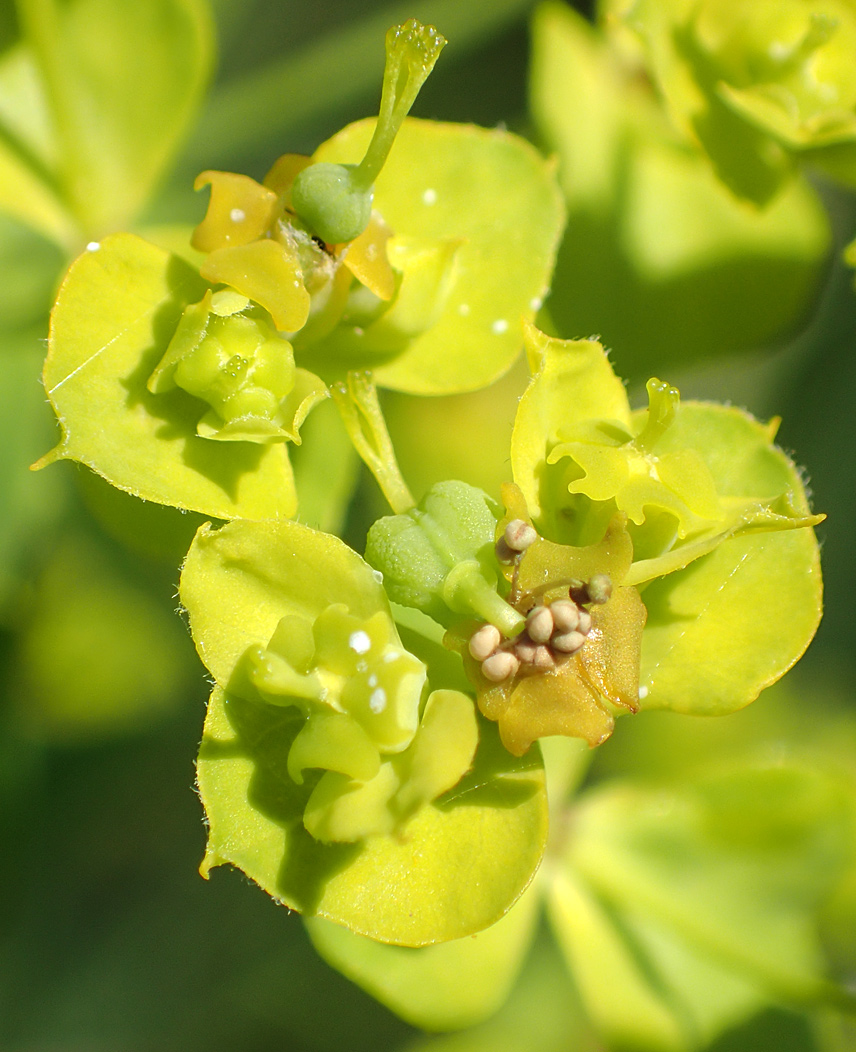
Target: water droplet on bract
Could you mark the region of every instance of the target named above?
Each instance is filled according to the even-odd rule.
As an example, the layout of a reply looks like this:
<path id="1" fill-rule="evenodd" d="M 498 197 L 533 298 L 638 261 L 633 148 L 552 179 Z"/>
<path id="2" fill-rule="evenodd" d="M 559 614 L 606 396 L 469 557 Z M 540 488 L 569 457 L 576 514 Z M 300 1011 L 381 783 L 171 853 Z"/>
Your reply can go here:
<path id="1" fill-rule="evenodd" d="M 349 645 L 352 650 L 358 654 L 364 654 L 371 648 L 371 640 L 367 632 L 363 630 L 357 630 L 350 635 L 349 640 Z"/>

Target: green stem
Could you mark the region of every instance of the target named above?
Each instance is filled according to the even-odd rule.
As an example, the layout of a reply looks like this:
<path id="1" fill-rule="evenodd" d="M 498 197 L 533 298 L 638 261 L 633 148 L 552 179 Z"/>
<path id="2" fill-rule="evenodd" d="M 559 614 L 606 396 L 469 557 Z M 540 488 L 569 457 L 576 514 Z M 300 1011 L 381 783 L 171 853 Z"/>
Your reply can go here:
<path id="1" fill-rule="evenodd" d="M 332 384 L 331 393 L 354 447 L 369 469 L 380 487 L 394 514 L 402 514 L 414 507 L 415 502 L 401 473 L 379 403 L 376 388 L 372 382 L 370 372 L 350 371 L 346 380 Z"/>
<path id="2" fill-rule="evenodd" d="M 402 25 L 391 27 L 386 36 L 386 62 L 379 115 L 373 136 L 363 160 L 352 172 L 351 181 L 354 189 L 369 190 L 383 167 L 399 129 L 446 43 L 445 39 L 434 27 L 423 25 L 413 18 Z"/>
<path id="3" fill-rule="evenodd" d="M 453 567 L 443 582 L 442 595 L 444 602 L 455 612 L 464 614 L 471 613 L 494 625 L 508 639 L 520 633 L 525 625 L 525 617 L 500 597 L 495 588 L 487 581 L 477 560 L 465 560 Z"/>

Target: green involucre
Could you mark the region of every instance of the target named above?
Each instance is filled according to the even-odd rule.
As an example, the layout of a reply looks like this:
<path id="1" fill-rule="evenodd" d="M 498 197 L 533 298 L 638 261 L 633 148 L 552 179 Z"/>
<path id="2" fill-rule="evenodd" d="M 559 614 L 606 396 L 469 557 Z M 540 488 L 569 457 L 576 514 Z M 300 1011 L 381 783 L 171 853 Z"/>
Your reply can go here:
<path id="1" fill-rule="evenodd" d="M 132 235 L 118 233 L 91 247 L 71 266 L 60 289 L 52 315 L 49 347 L 43 375 L 45 388 L 63 430 L 59 446 L 39 463 L 66 458 L 83 462 L 114 485 L 141 498 L 221 518 L 291 515 L 297 510 L 292 475 L 284 442 L 269 445 L 211 442 L 196 433 L 202 404 L 179 388 L 156 396 L 147 389 L 147 381 L 168 349 L 187 305 L 201 300 L 206 287 L 195 271 L 180 259 Z"/>
<path id="2" fill-rule="evenodd" d="M 746 206 L 716 177 L 704 152 L 677 131 L 640 69 L 640 53 L 615 11 L 604 15 L 601 29 L 594 27 L 566 3 L 546 2 L 535 8 L 530 106 L 541 137 L 558 158 L 560 182 L 569 210 L 566 235 L 558 255 L 549 304 L 550 315 L 559 332 L 573 334 L 601 333 L 606 345 L 615 348 L 622 372 L 640 381 L 669 364 L 757 349 L 801 322 L 819 284 L 830 245 L 829 223 L 824 208 L 806 179 L 790 176 L 763 210 Z"/>
<path id="3" fill-rule="evenodd" d="M 512 440 L 512 467 L 537 529 L 547 538 L 574 545 L 600 536 L 617 509 L 626 511 L 635 553 L 624 584 L 641 586 L 648 617 L 643 639 L 640 705 L 719 715 L 742 707 L 783 674 L 801 655 L 816 631 L 821 609 L 821 584 L 817 543 L 811 528 L 822 518 L 811 514 L 800 472 L 772 442 L 776 425 L 764 426 L 739 409 L 700 403 L 681 404 L 658 382 L 649 384 L 652 408 L 631 414 L 624 390 L 597 341 L 555 341 L 529 328 L 526 342 L 537 373 L 520 402 Z M 762 612 L 772 606 L 782 614 L 773 622 Z"/>
<path id="4" fill-rule="evenodd" d="M 370 567 L 341 541 L 293 523 L 234 521 L 216 532 L 204 527 L 192 545 L 182 575 L 181 594 L 200 653 L 219 684 L 212 697 L 199 763 L 199 785 L 211 828 L 204 870 L 226 861 L 239 866 L 273 895 L 309 915 L 325 916 L 383 941 L 419 944 L 459 937 L 485 927 L 501 916 L 530 880 L 543 849 L 546 816 L 540 760 L 515 761 L 503 751 L 490 725 L 477 726 L 472 699 L 455 690 L 435 690 L 424 699 L 425 666 L 401 647 L 382 587 Z M 402 894 L 391 898 L 385 889 L 402 884 Z M 406 825 L 406 838 L 391 835 Z M 507 806 L 495 807 L 498 792 Z"/>
<path id="5" fill-rule="evenodd" d="M 300 443 L 298 428 L 311 408 L 327 394 L 322 381 L 305 370 L 295 370 L 292 347 L 263 317 L 245 313 L 250 301 L 227 289 L 212 295 L 210 289 L 200 302 L 186 308 L 164 356 L 147 382 L 148 390 L 158 395 L 178 387 L 211 406 L 198 422 L 197 433 L 202 437 L 230 441 L 266 442 L 287 440 Z"/>
<path id="6" fill-rule="evenodd" d="M 856 173 L 856 76 L 851 58 L 856 44 L 856 13 L 848 0 L 756 0 L 751 5 L 738 0 L 672 0 L 668 3 L 640 0 L 626 18 L 643 40 L 650 69 L 677 123 L 704 146 L 720 178 L 737 194 L 765 205 L 785 182 L 796 159 L 815 163 L 852 183 Z"/>

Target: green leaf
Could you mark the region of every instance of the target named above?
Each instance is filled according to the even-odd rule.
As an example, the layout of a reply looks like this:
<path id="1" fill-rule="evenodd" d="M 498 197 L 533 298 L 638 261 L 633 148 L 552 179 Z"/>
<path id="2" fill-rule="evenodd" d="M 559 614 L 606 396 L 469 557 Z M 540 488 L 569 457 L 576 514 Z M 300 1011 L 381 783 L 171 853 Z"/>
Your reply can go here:
<path id="1" fill-rule="evenodd" d="M 556 875 L 549 892 L 549 916 L 556 936 L 574 980 L 599 1031 L 619 1046 L 679 1052 L 685 1047 L 680 1025 L 659 991 L 654 988 L 634 954 L 602 904 L 598 902 L 584 884 L 567 871 Z"/>
<path id="2" fill-rule="evenodd" d="M 22 722 L 30 736 L 49 742 L 93 742 L 144 729 L 162 719 L 181 703 L 194 660 L 185 635 L 166 604 L 148 590 L 128 580 L 122 565 L 111 558 L 94 538 L 65 533 L 34 585 L 30 615 L 20 628 L 15 665 L 12 672 Z"/>
<path id="3" fill-rule="evenodd" d="M 643 79 L 613 33 L 596 30 L 566 4 L 544 3 L 535 10 L 530 98 L 532 112 L 543 140 L 559 157 L 559 178 L 570 211 L 566 236 L 559 253 L 549 305 L 551 319 L 568 336 L 596 332 L 615 350 L 622 372 L 644 380 L 668 361 L 685 361 L 757 348 L 800 322 L 819 281 L 821 267 L 829 249 L 829 224 L 819 200 L 804 179 L 789 179 L 765 209 L 746 208 L 716 177 L 702 152 L 679 137 Z"/>
<path id="4" fill-rule="evenodd" d="M 821 614 L 821 579 L 817 541 L 811 528 L 735 536 L 695 562 L 648 585 L 642 594 L 648 613 L 642 651 L 641 700 L 642 708 L 667 708 L 695 714 L 725 714 L 748 704 L 798 660 L 813 636 Z M 787 493 L 793 515 L 808 515 L 809 508 L 799 472 L 782 451 L 771 445 L 771 430 L 736 408 L 687 402 L 661 441 L 664 452 L 688 446 L 697 450 L 708 466 L 721 499 L 763 501 Z M 775 618 L 765 615 L 775 609 Z"/>
<path id="5" fill-rule="evenodd" d="M 83 462 L 118 487 L 142 498 L 220 518 L 293 515 L 296 504 L 286 446 L 211 442 L 195 434 L 202 404 L 181 391 L 162 395 L 151 395 L 145 384 L 163 356 L 186 305 L 200 299 L 206 287 L 196 272 L 181 260 L 131 235 L 119 234 L 84 253 L 71 267 L 61 287 L 54 310 L 43 384 L 64 431 L 59 446 L 39 464 L 66 458 Z"/>
<path id="6" fill-rule="evenodd" d="M 212 48 L 211 24 L 207 6 L 199 0 L 151 0 L 143 4 L 120 5 L 110 0 L 22 0 L 19 6 L 24 35 L 33 52 L 49 106 L 57 144 L 56 174 L 66 199 L 85 236 L 101 236 L 128 223 L 141 209 L 174 153 L 199 102 L 209 72 Z"/>
<path id="7" fill-rule="evenodd" d="M 319 371 L 321 363 L 346 361 L 349 368 L 372 367 L 378 385 L 425 395 L 476 389 L 496 378 L 510 367 L 521 346 L 520 318 L 533 319 L 545 293 L 564 216 L 551 168 L 525 141 L 503 131 L 409 119 L 404 123 L 375 186 L 374 206 L 399 238 L 431 244 L 446 241 L 460 243 L 438 320 L 393 357 L 374 349 L 371 324 L 361 334 L 341 326 L 331 336 L 305 349 L 305 367 Z M 374 120 L 353 123 L 318 149 L 313 160 L 340 163 L 360 161 L 372 134 Z"/>
<path id="8" fill-rule="evenodd" d="M 387 945 L 356 934 L 342 927 L 312 917 L 305 923 L 315 947 L 325 960 L 411 1024 L 429 1030 L 452 1030 L 472 1026 L 493 1014 L 506 1000 L 535 932 L 536 913 L 541 901 L 536 881 L 500 921 L 475 935 L 435 945 L 416 948 Z"/>
<path id="9" fill-rule="evenodd" d="M 0 367 L 3 379 L 0 385 L 0 449 L 4 450 L 0 463 L 0 505 L 4 510 L 0 523 L 0 617 L 13 626 L 20 619 L 19 588 L 27 579 L 32 558 L 50 543 L 50 530 L 63 509 L 67 492 L 66 481 L 59 473 L 36 476 L 26 468 L 29 462 L 50 439 L 51 421 L 38 380 L 42 356 L 42 330 L 4 335 L 0 341 Z"/>
<path id="10" fill-rule="evenodd" d="M 15 220 L 0 213 L 0 272 L 4 276 L 0 289 L 0 330 L 14 330 L 37 324 L 43 330 L 45 318 L 51 307 L 57 279 L 65 261 L 56 246 Z"/>
<path id="11" fill-rule="evenodd" d="M 79 246 L 81 234 L 53 174 L 56 157 L 56 142 L 44 86 L 32 49 L 20 41 L 5 52 L 0 60 L 0 209 L 31 227 L 66 250 L 73 250 Z"/>
<path id="12" fill-rule="evenodd" d="M 564 855 L 564 869 L 551 891 L 551 918 L 589 1006 L 609 1038 L 645 1048 L 678 1050 L 706 1045 L 714 1036 L 772 999 L 840 999 L 840 993 L 824 977 L 814 919 L 816 909 L 847 863 L 850 836 L 847 793 L 836 780 L 801 767 L 729 769 L 674 790 L 644 789 L 620 782 L 590 794 L 575 812 L 575 832 Z M 628 1011 L 628 998 L 639 1010 Z"/>
<path id="13" fill-rule="evenodd" d="M 424 1037 L 407 1046 L 407 1052 L 567 1052 L 571 1049 L 589 1052 L 603 1047 L 587 1020 L 558 951 L 552 941 L 542 931 L 508 1000 L 492 1018 L 477 1026 L 452 1034 Z"/>

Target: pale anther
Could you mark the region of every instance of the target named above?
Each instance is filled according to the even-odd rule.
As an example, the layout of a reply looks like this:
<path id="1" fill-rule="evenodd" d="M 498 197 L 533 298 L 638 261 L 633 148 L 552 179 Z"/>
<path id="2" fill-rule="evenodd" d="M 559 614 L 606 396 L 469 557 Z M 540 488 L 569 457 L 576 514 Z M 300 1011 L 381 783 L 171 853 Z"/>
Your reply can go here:
<path id="1" fill-rule="evenodd" d="M 513 519 L 507 525 L 504 532 L 504 540 L 512 551 L 521 552 L 527 549 L 537 538 L 537 533 L 533 527 L 521 519 Z"/>
<path id="2" fill-rule="evenodd" d="M 547 643 L 553 633 L 554 627 L 554 621 L 550 608 L 543 606 L 536 606 L 527 614 L 526 629 L 531 639 L 535 642 L 540 644 Z"/>
<path id="3" fill-rule="evenodd" d="M 514 655 L 508 651 L 498 651 L 489 657 L 482 663 L 481 668 L 484 677 L 492 682 L 499 683 L 511 677 L 517 672 L 519 664 Z"/>
<path id="4" fill-rule="evenodd" d="M 576 630 L 584 636 L 587 636 L 591 630 L 592 622 L 591 614 L 586 610 L 581 610 L 579 616 L 579 621 Z"/>
<path id="5" fill-rule="evenodd" d="M 535 650 L 531 664 L 536 668 L 543 670 L 549 670 L 555 668 L 555 658 L 550 648 L 544 645 L 538 645 Z"/>
<path id="6" fill-rule="evenodd" d="M 534 664 L 535 659 L 535 655 L 539 645 L 534 642 L 525 632 L 519 636 L 515 641 L 514 646 L 514 653 L 522 664 L 530 665 Z"/>
<path id="7" fill-rule="evenodd" d="M 577 630 L 580 619 L 580 609 L 572 600 L 559 600 L 551 604 L 550 611 L 557 632 L 564 633 Z"/>
<path id="8" fill-rule="evenodd" d="M 609 599 L 612 593 L 612 582 L 609 576 L 605 574 L 596 574 L 586 583 L 586 589 L 590 602 L 596 604 L 603 604 Z"/>
<path id="9" fill-rule="evenodd" d="M 566 633 L 554 636 L 551 642 L 552 647 L 558 652 L 568 654 L 572 654 L 578 651 L 585 643 L 585 636 L 578 631 L 571 631 Z"/>
<path id="10" fill-rule="evenodd" d="M 501 642 L 501 635 L 498 629 L 491 624 L 484 624 L 476 631 L 470 639 L 468 647 L 470 655 L 477 661 L 483 661 L 493 653 Z"/>

